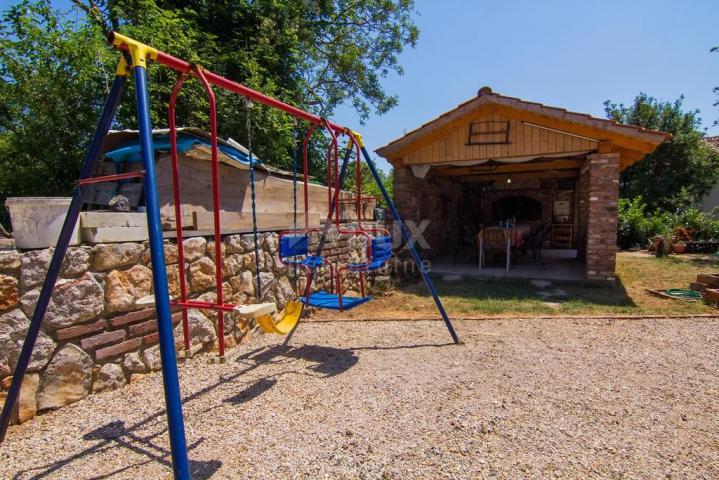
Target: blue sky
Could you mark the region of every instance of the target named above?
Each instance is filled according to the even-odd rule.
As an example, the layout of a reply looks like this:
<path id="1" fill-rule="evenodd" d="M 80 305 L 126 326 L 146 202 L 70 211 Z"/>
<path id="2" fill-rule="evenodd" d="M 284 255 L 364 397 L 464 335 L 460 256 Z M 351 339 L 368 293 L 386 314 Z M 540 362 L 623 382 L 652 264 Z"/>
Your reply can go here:
<path id="1" fill-rule="evenodd" d="M 716 26 L 719 15 L 719 0 L 693 0 L 682 2 L 663 0 L 642 0 L 564 1 L 560 0 L 454 1 L 418 0 L 416 20 L 421 32 L 417 48 L 404 51 L 400 59 L 406 71 L 403 76 L 392 75 L 383 82 L 387 91 L 399 94 L 399 106 L 383 116 L 373 116 L 361 127 L 357 115 L 348 108 L 341 108 L 333 118 L 362 132 L 369 148 L 373 150 L 473 96 L 481 86 L 490 85 L 495 92 L 604 117 L 603 104 L 605 100 L 628 103 L 641 91 L 662 99 L 673 100 L 684 94 L 686 108 L 699 109 L 709 134 L 719 134 L 719 128 L 712 125 L 719 117 L 719 108 L 712 106 L 717 99 L 711 88 L 719 85 L 719 53 L 710 53 L 710 48 L 719 44 L 719 31 Z M 14 1 L 0 0 L 0 6 L 11 5 Z M 69 0 L 53 2 L 66 7 Z M 385 162 L 379 161 L 383 169 L 389 168 Z"/>
<path id="2" fill-rule="evenodd" d="M 443 1 L 421 0 L 416 5 L 420 39 L 416 48 L 408 50 L 400 56 L 406 74 L 385 80 L 387 91 L 400 94 L 399 105 L 386 115 L 371 118 L 361 130 L 369 147 L 376 148 L 474 96 L 480 87 L 488 84 L 496 92 L 603 117 L 605 100 L 628 103 L 641 91 L 662 99 L 673 100 L 684 94 L 686 108 L 699 109 L 710 134 L 719 134 L 719 128 L 711 126 L 719 117 L 719 108 L 713 106 L 716 96 L 711 89 L 719 84 L 719 52 L 710 54 L 710 48 L 719 44 L 719 1 L 608 0 L 600 1 Z M 359 123 L 356 115 L 344 108 L 335 117 L 339 122 L 354 126 Z"/>

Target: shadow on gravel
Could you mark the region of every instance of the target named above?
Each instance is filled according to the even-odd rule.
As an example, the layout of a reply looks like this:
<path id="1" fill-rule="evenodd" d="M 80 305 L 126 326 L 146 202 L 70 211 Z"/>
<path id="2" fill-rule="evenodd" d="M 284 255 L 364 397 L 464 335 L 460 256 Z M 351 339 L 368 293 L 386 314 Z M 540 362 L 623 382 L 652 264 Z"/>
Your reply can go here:
<path id="1" fill-rule="evenodd" d="M 285 344 L 268 348 L 262 347 L 256 348 L 235 358 L 233 362 L 246 365 L 236 373 L 226 376 L 221 376 L 217 382 L 183 397 L 183 404 L 199 398 L 221 386 L 239 379 L 245 374 L 266 364 L 284 361 L 283 365 L 291 367 L 278 373 L 261 378 L 241 392 L 225 400 L 229 403 L 240 404 L 250 401 L 262 395 L 278 383 L 278 377 L 287 374 L 319 375 L 323 378 L 329 378 L 345 372 L 358 363 L 359 359 L 354 350 L 385 350 L 448 346 L 452 343 L 388 346 L 366 346 L 345 349 L 313 345 L 305 345 L 294 347 Z M 56 473 L 65 467 L 69 474 L 73 462 L 82 458 L 113 449 L 127 449 L 148 459 L 143 461 L 134 461 L 123 467 L 108 473 L 104 473 L 91 478 L 98 480 L 114 476 L 128 476 L 131 469 L 152 462 L 157 462 L 172 468 L 170 451 L 155 444 L 153 439 L 166 434 L 167 430 L 165 426 L 148 435 L 139 435 L 135 432 L 145 428 L 165 415 L 167 410 L 163 409 L 128 427 L 122 420 L 116 420 L 84 434 L 82 440 L 96 443 L 86 449 L 60 460 L 35 468 L 22 471 L 13 476 L 14 480 L 40 479 Z M 222 462 L 214 460 L 200 462 L 189 460 L 193 479 L 209 479 L 222 467 Z M 204 437 L 187 446 L 190 452 L 204 441 Z M 295 369 L 291 368 L 295 360 L 305 361 L 298 362 Z M 114 455 L 122 455 L 122 451 L 116 451 Z M 292 360 L 288 366 L 286 359 Z"/>
<path id="2" fill-rule="evenodd" d="M 249 360 L 255 364 L 247 368 L 242 373 L 283 358 L 297 360 L 302 360 L 315 364 L 310 366 L 299 365 L 301 367 L 293 370 L 291 362 L 288 369 L 259 379 L 237 394 L 225 400 L 227 403 L 240 404 L 250 401 L 260 396 L 278 383 L 278 377 L 288 374 L 302 374 L 308 369 L 326 378 L 341 374 L 353 367 L 359 360 L 352 350 L 312 345 L 304 345 L 296 348 L 282 344 L 257 353 L 238 357 L 237 362 L 242 363 Z M 236 378 L 232 376 L 229 380 Z"/>
<path id="3" fill-rule="evenodd" d="M 261 378 L 252 384 L 247 388 L 236 395 L 225 400 L 226 402 L 238 405 L 252 400 L 263 394 L 271 388 L 277 383 L 277 380 L 273 378 Z"/>
<path id="4" fill-rule="evenodd" d="M 164 448 L 154 444 L 153 439 L 166 433 L 166 428 L 147 436 L 138 436 L 125 426 L 123 421 L 117 420 L 104 425 L 83 435 L 83 440 L 99 442 L 94 445 L 72 456 L 35 469 L 19 472 L 13 478 L 17 480 L 22 479 L 41 479 L 61 469 L 76 460 L 89 455 L 116 448 L 122 448 L 147 457 L 146 461 L 138 463 L 131 463 L 126 466 L 101 475 L 89 477 L 93 480 L 99 480 L 119 475 L 134 467 L 154 461 L 172 468 L 170 452 Z M 207 479 L 213 476 L 222 466 L 222 462 L 216 460 L 206 461 L 196 461 L 190 460 L 190 471 L 193 479 Z M 202 438 L 187 446 L 190 452 L 203 442 L 205 438 Z M 132 428 L 138 428 L 138 424 Z"/>

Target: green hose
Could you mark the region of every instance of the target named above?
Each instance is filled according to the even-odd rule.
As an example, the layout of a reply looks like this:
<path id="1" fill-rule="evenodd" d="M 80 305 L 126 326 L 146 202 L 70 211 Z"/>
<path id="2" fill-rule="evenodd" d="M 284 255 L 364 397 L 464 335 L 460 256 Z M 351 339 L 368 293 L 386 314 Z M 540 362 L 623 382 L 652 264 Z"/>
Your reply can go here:
<path id="1" fill-rule="evenodd" d="M 665 290 L 665 294 L 675 298 L 690 300 L 697 300 L 702 298 L 701 293 L 697 291 L 686 289 L 673 288 Z"/>

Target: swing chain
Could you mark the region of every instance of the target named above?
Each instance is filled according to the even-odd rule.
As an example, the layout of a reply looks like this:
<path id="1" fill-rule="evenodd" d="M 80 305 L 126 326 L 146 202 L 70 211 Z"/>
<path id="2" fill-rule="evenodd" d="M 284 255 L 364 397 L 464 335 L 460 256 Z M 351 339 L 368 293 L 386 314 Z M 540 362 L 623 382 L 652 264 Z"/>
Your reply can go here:
<path id="1" fill-rule="evenodd" d="M 298 124 L 297 119 L 293 117 L 293 129 L 292 133 L 293 145 L 292 161 L 293 183 L 293 231 L 297 231 L 297 194 L 298 188 L 297 165 L 298 152 L 301 147 L 302 143 L 301 137 L 299 135 Z M 297 275 L 298 277 L 297 265 L 295 264 L 293 268 L 293 275 L 292 280 L 293 291 L 296 291 L 297 287 Z M 295 143 L 296 140 L 299 143 Z"/>
<path id="2" fill-rule="evenodd" d="M 257 289 L 257 303 L 262 302 L 263 296 L 260 271 L 260 258 L 258 232 L 256 209 L 256 196 L 254 170 L 254 162 L 252 152 L 252 131 L 251 112 L 252 104 L 251 100 L 245 98 L 246 121 L 248 158 L 249 162 L 250 185 L 251 191 L 251 201 L 253 228 L 254 251 L 255 259 L 255 266 Z"/>

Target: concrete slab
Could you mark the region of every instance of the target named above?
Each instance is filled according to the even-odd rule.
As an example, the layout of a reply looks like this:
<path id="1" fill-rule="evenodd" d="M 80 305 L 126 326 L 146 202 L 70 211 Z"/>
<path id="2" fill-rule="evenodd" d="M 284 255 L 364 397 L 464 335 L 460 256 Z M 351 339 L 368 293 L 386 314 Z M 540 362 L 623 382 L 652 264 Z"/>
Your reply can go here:
<path id="1" fill-rule="evenodd" d="M 536 279 L 554 281 L 585 281 L 585 264 L 577 258 L 577 250 L 546 249 L 543 253 L 545 268 L 533 262 L 531 255 L 523 256 L 516 254 L 512 257 L 512 264 L 509 271 L 505 270 L 503 261 L 479 269 L 476 255 L 469 259 L 459 259 L 453 266 L 452 255 L 439 256 L 429 260 L 429 270 L 431 274 L 439 276 L 450 274 L 460 275 L 466 278 L 493 279 Z"/>

